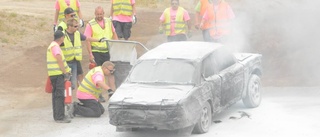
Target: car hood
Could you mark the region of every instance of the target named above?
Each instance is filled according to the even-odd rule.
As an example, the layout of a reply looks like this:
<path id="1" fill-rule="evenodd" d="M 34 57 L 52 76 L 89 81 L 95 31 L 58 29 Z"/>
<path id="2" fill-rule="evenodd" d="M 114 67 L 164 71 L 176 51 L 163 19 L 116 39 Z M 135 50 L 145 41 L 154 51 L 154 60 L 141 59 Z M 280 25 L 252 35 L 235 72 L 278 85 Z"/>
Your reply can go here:
<path id="1" fill-rule="evenodd" d="M 188 93 L 194 86 L 192 85 L 160 85 L 138 84 L 126 84 L 124 83 L 119 87 L 110 99 L 109 102 L 110 105 L 115 104 L 120 104 L 125 105 L 129 104 L 142 105 L 173 105 L 178 103 L 181 99 L 185 98 Z"/>

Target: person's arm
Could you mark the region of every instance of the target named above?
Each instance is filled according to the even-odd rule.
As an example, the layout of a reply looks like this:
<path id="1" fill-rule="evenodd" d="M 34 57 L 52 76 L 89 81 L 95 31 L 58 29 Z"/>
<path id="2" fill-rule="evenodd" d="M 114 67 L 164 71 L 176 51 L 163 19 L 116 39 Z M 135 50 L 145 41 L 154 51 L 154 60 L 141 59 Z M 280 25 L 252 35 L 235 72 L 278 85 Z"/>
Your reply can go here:
<path id="1" fill-rule="evenodd" d="M 201 4 L 202 3 L 198 2 L 195 8 L 196 13 L 195 14 L 195 28 L 198 29 L 200 28 L 200 23 L 202 19 L 201 20 L 200 11 Z"/>
<path id="2" fill-rule="evenodd" d="M 110 16 L 113 17 L 113 0 L 111 0 L 111 4 L 109 5 L 111 5 L 110 10 Z"/>
<path id="3" fill-rule="evenodd" d="M 114 75 L 110 75 L 109 77 L 108 75 L 108 84 L 112 90 L 113 91 L 117 90 L 116 89 L 115 83 L 115 79 Z"/>
<path id="4" fill-rule="evenodd" d="M 78 11 L 77 12 L 79 19 L 83 19 L 82 12 L 81 11 L 80 4 L 79 0 L 77 1 Z"/>
<path id="5" fill-rule="evenodd" d="M 133 14 L 131 15 L 136 16 L 136 10 L 134 2 L 132 5 L 132 8 L 133 12 L 132 10 Z"/>
<path id="6" fill-rule="evenodd" d="M 111 27 L 112 31 L 113 34 L 112 37 L 113 40 L 118 40 L 118 37 L 114 27 L 112 23 L 111 24 L 112 29 Z"/>
<path id="7" fill-rule="evenodd" d="M 59 54 L 58 53 L 55 57 L 57 60 L 57 62 L 61 71 L 65 74 L 67 73 L 65 68 L 64 65 L 62 58 L 63 57 Z"/>
<path id="8" fill-rule="evenodd" d="M 97 84 L 99 87 L 103 89 L 103 91 L 107 91 L 107 90 L 111 89 L 107 84 L 102 81 L 98 81 Z"/>

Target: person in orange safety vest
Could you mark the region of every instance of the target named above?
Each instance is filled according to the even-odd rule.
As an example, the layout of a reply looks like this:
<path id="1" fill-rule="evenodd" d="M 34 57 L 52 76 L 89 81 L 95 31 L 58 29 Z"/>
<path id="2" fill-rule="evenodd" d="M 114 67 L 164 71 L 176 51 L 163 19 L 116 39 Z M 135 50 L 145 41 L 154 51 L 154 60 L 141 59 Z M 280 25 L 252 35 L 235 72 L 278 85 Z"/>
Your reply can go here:
<path id="1" fill-rule="evenodd" d="M 231 32 L 231 23 L 235 16 L 233 11 L 229 4 L 223 0 L 212 0 L 212 4 L 210 4 L 204 13 L 202 20 L 200 24 L 200 28 L 208 27 L 209 29 L 209 33 L 206 34 L 210 36 L 208 40 L 208 41 L 213 42 L 221 42 L 222 39 L 226 39 L 226 38 Z"/>

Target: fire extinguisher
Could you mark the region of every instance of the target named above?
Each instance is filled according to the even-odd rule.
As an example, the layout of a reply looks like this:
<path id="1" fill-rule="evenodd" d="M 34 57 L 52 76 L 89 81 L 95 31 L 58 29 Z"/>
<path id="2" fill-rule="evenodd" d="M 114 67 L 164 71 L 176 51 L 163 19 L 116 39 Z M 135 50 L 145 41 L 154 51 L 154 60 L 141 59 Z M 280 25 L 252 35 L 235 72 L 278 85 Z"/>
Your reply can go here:
<path id="1" fill-rule="evenodd" d="M 52 89 L 53 89 L 49 75 L 46 82 L 45 91 L 47 93 L 52 93 Z"/>
<path id="2" fill-rule="evenodd" d="M 67 104 L 71 104 L 72 102 L 72 94 L 71 83 L 68 79 L 65 83 L 65 99 L 64 103 Z"/>

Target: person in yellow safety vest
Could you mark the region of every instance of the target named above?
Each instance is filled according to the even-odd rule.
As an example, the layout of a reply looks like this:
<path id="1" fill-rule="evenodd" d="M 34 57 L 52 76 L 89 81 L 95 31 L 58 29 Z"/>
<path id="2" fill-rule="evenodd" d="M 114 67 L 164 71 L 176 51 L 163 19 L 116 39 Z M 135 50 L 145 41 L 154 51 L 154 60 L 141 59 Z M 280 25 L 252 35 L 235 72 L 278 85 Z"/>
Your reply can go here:
<path id="1" fill-rule="evenodd" d="M 86 26 L 84 34 L 87 38 L 95 38 L 97 39 L 103 37 L 107 39 L 108 40 L 118 40 L 118 39 L 117 35 L 110 18 L 105 18 L 104 15 L 104 11 L 102 7 L 98 6 L 95 10 L 95 18 L 89 21 L 89 22 Z M 87 41 L 87 48 L 89 55 L 89 59 L 91 63 L 96 63 L 96 66 L 101 66 L 105 61 L 109 61 L 110 59 L 109 49 L 109 45 L 107 45 L 107 42 L 101 43 L 95 42 L 91 42 Z M 102 95 L 101 97 L 100 95 L 100 100 L 101 102 L 105 102 L 105 100 Z"/>
<path id="2" fill-rule="evenodd" d="M 113 24 L 116 30 L 117 35 L 119 38 L 123 38 L 126 40 L 128 40 L 130 38 L 131 34 L 131 30 L 132 26 L 133 18 L 137 18 L 136 17 L 135 0 L 112 0 L 111 3 L 112 3 L 111 5 L 110 16 L 111 14 Z"/>
<path id="3" fill-rule="evenodd" d="M 65 17 L 63 21 L 61 21 L 57 27 L 57 30 L 61 30 L 62 31 L 66 30 L 67 26 L 67 20 L 72 19 L 70 18 L 75 18 L 76 14 L 72 8 L 69 7 L 64 10 L 64 15 Z"/>
<path id="4" fill-rule="evenodd" d="M 65 81 L 69 79 L 70 75 L 70 69 L 67 64 L 64 56 L 60 48 L 60 44 L 64 41 L 64 33 L 59 30 L 54 33 L 54 41 L 52 42 L 51 43 L 47 49 L 46 57 L 47 59 L 47 66 L 48 74 L 50 78 L 53 89 L 52 92 L 52 98 L 53 116 L 54 120 L 58 123 L 69 123 L 72 121 L 66 117 L 65 116 L 65 109 L 64 100 L 65 96 L 64 93 L 65 85 Z"/>
<path id="5" fill-rule="evenodd" d="M 81 105 L 75 101 L 73 104 L 73 116 L 80 115 L 86 117 L 100 117 L 105 111 L 104 107 L 102 105 L 98 100 L 99 96 L 103 91 L 107 91 L 109 95 L 109 99 L 110 98 L 116 89 L 115 88 L 115 82 L 113 72 L 114 74 L 115 68 L 114 70 L 115 65 L 111 62 L 107 61 L 102 64 L 102 66 L 98 66 L 90 70 L 86 75 L 84 79 L 79 87 L 77 91 L 77 96 L 78 100 L 83 104 Z"/>
<path id="6" fill-rule="evenodd" d="M 202 27 L 205 23 L 206 22 L 210 24 L 210 28 L 209 32 L 210 36 L 210 41 L 215 42 L 225 42 L 230 34 L 232 30 L 232 21 L 235 17 L 234 13 L 231 7 L 228 3 L 223 0 L 213 0 L 213 2 L 204 14 L 200 27 Z"/>
<path id="7" fill-rule="evenodd" d="M 55 5 L 55 10 L 56 8 L 54 19 L 54 28 L 53 26 L 54 31 L 57 30 L 56 26 L 60 24 L 59 23 L 63 21 L 65 17 L 64 14 L 65 9 L 69 7 L 75 10 L 76 16 L 75 16 L 78 20 L 80 22 L 80 26 L 83 27 L 84 27 L 84 23 L 82 18 L 82 14 L 80 8 L 80 4 L 79 0 L 56 0 Z"/>
<path id="8" fill-rule="evenodd" d="M 85 41 L 85 40 L 89 41 L 98 42 L 103 42 L 103 39 L 98 40 L 100 39 L 88 38 L 82 34 L 78 31 L 79 24 L 77 20 L 73 18 L 71 18 L 67 20 L 67 27 L 65 31 L 64 30 L 65 36 L 64 43 L 60 45 L 67 62 L 68 65 L 71 69 L 72 76 L 71 79 L 72 85 L 72 89 L 74 89 L 77 87 L 78 83 L 82 81 L 83 79 L 83 70 L 81 65 L 82 55 L 82 46 L 81 41 Z"/>
<path id="9" fill-rule="evenodd" d="M 202 34 L 204 41 L 211 41 L 210 35 L 209 34 L 209 30 L 210 24 L 206 22 L 205 21 L 201 28 L 200 28 L 200 24 L 202 20 L 203 16 L 210 4 L 212 4 L 212 1 L 214 0 L 199 0 L 195 8 L 196 13 L 195 16 L 195 27 L 196 29 L 201 29 L 202 33 Z"/>
<path id="10" fill-rule="evenodd" d="M 190 17 L 187 11 L 183 8 L 179 6 L 179 0 L 171 0 L 171 7 L 165 9 L 160 18 L 160 24 L 159 31 L 161 34 L 164 30 L 167 36 L 167 40 L 168 42 L 173 41 L 186 41 L 187 39 L 187 33 L 190 37 L 191 33 L 191 28 Z"/>

